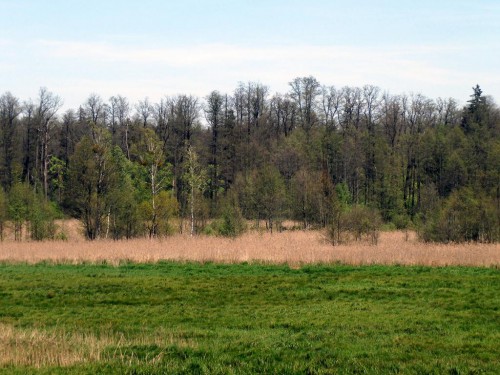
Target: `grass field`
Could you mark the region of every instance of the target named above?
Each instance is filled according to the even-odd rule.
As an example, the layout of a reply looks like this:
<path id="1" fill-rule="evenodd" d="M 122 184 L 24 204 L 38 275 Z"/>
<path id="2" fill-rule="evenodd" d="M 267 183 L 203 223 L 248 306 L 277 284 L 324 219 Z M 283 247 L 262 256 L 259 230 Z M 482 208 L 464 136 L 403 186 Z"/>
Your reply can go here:
<path id="1" fill-rule="evenodd" d="M 500 273 L 497 268 L 365 266 L 357 267 L 343 265 L 291 267 L 251 264 L 229 265 L 162 262 L 157 264 L 124 263 L 118 266 L 82 264 L 0 264 L 0 373 L 236 373 L 397 373 L 496 374 L 500 368 Z"/>

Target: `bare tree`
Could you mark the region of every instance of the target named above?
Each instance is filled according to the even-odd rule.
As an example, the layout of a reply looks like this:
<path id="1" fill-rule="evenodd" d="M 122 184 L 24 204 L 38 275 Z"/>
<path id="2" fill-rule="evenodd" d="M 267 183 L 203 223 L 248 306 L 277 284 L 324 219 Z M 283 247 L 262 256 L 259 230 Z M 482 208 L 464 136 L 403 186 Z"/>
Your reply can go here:
<path id="1" fill-rule="evenodd" d="M 384 133 L 388 141 L 392 151 L 394 152 L 397 140 L 401 133 L 403 125 L 401 116 L 402 112 L 402 108 L 401 97 L 397 96 L 392 96 L 386 92 L 382 95 L 381 102 L 381 110 L 380 108 L 381 116 L 381 124 L 383 128 Z"/>
<path id="2" fill-rule="evenodd" d="M 317 96 L 321 94 L 321 87 L 316 78 L 311 76 L 307 77 L 298 77 L 288 84 L 291 86 L 291 96 L 298 105 L 302 128 L 308 133 L 317 121 L 316 109 L 317 105 L 316 100 Z"/>
<path id="3" fill-rule="evenodd" d="M 90 121 L 97 125 L 100 119 L 103 114 L 105 109 L 104 104 L 102 99 L 98 94 L 92 93 L 87 100 L 85 104 L 85 109 Z"/>
<path id="4" fill-rule="evenodd" d="M 23 124 L 24 128 L 23 143 L 23 176 L 28 182 L 32 182 L 33 176 L 37 173 L 33 171 L 33 164 L 36 158 L 35 152 L 37 141 L 37 137 L 35 119 L 35 104 L 31 100 L 23 102 Z"/>
<path id="5" fill-rule="evenodd" d="M 41 88 L 39 92 L 38 103 L 35 111 L 38 136 L 38 145 L 37 160 L 42 178 L 43 186 L 43 190 L 46 200 L 48 197 L 48 177 L 50 156 L 49 151 L 49 146 L 51 139 L 56 112 L 62 107 L 62 101 L 60 97 L 50 92 L 45 88 Z"/>
<path id="6" fill-rule="evenodd" d="M 177 96 L 166 99 L 165 106 L 162 110 L 163 120 L 167 121 L 165 125 L 165 133 L 161 136 L 165 146 L 165 153 L 169 161 L 172 165 L 174 174 L 173 185 L 177 199 L 180 203 L 181 211 L 186 208 L 186 197 L 184 196 L 183 181 L 183 165 L 187 150 L 190 145 L 194 126 L 198 118 L 200 109 L 197 97 L 189 95 L 177 95 Z"/>
<path id="7" fill-rule="evenodd" d="M 219 137 L 224 120 L 224 96 L 217 91 L 212 91 L 207 97 L 204 109 L 205 117 L 211 129 L 212 136 L 210 146 L 210 182 L 209 193 L 213 203 L 217 200 L 218 182 L 219 181 L 218 158 L 220 152 L 219 147 Z"/>
<path id="8" fill-rule="evenodd" d="M 340 108 L 340 94 L 334 86 L 323 86 L 322 89 L 322 100 L 321 100 L 323 116 L 324 125 L 328 128 L 333 129 L 336 127 L 335 120 Z"/>
<path id="9" fill-rule="evenodd" d="M 76 123 L 76 117 L 75 113 L 71 108 L 64 113 L 62 121 L 61 136 L 60 140 L 61 152 L 61 157 L 67 167 L 69 163 L 69 158 L 71 154 L 73 154 L 76 141 L 72 138 L 73 129 Z"/>
<path id="10" fill-rule="evenodd" d="M 363 108 L 366 125 L 368 132 L 368 141 L 365 146 L 366 154 L 364 170 L 365 168 L 365 204 L 372 200 L 372 197 L 375 196 L 375 182 L 377 173 L 375 157 L 375 145 L 376 141 L 375 124 L 379 102 L 378 101 L 378 97 L 380 90 L 378 87 L 371 85 L 366 85 L 362 88 L 364 105 Z"/>
<path id="11" fill-rule="evenodd" d="M 157 102 L 153 107 L 153 114 L 155 130 L 163 144 L 164 151 L 166 151 L 167 142 L 170 137 L 171 133 L 171 129 L 169 121 L 169 116 L 171 112 L 169 109 L 169 102 L 167 98 L 163 99 L 163 97 L 158 104 Z"/>
<path id="12" fill-rule="evenodd" d="M 235 110 L 236 118 L 236 126 L 240 128 L 243 128 L 244 119 L 245 115 L 245 87 L 243 83 L 239 82 L 238 86 L 235 90 L 233 95 L 234 101 Z"/>
<path id="13" fill-rule="evenodd" d="M 277 135 L 283 134 L 286 138 L 293 130 L 298 120 L 298 111 L 296 103 L 294 102 L 288 94 L 284 95 L 277 93 L 271 98 L 270 103 L 270 108 L 271 122 L 275 131 Z"/>
<path id="14" fill-rule="evenodd" d="M 21 112 L 21 107 L 17 98 L 13 96 L 10 92 L 7 92 L 0 97 L 0 131 L 2 135 L 1 143 L 2 145 L 4 158 L 2 167 L 3 173 L 2 183 L 4 187 L 9 187 L 12 183 L 12 165 L 14 157 L 14 141 L 15 121 Z"/>
<path id="15" fill-rule="evenodd" d="M 130 125 L 129 113 L 130 115 L 130 106 L 127 99 L 120 95 L 109 97 L 108 113 L 109 119 L 109 125 L 111 129 L 111 134 L 114 141 L 120 142 L 120 136 L 119 129 L 124 138 L 122 140 L 121 138 L 122 148 L 130 161 L 129 129 Z"/>
<path id="16" fill-rule="evenodd" d="M 138 114 L 141 119 L 144 128 L 146 128 L 148 124 L 148 121 L 153 113 L 154 108 L 152 104 L 150 102 L 148 97 L 146 97 L 143 101 L 139 101 L 137 105 L 135 107 Z"/>
<path id="17" fill-rule="evenodd" d="M 240 82 L 234 93 L 235 121 L 236 130 L 240 133 L 242 142 L 240 151 L 242 168 L 245 172 L 249 171 L 253 161 L 256 157 L 254 141 L 259 142 L 263 140 L 267 140 L 267 136 L 263 136 L 263 132 L 265 133 L 268 129 L 263 125 L 267 123 L 268 106 L 267 99 L 269 92 L 269 88 L 261 83 L 249 82 L 245 84 Z M 258 132 L 262 139 L 257 141 L 254 135 Z"/>
<path id="18" fill-rule="evenodd" d="M 433 101 L 420 94 L 411 94 L 409 100 L 409 104 L 405 106 L 406 134 L 404 146 L 406 162 L 405 181 L 403 198 L 408 212 L 412 217 L 416 212 L 421 201 L 420 197 L 422 178 L 420 164 L 421 146 L 421 136 L 426 128 L 432 126 L 435 122 L 435 107 Z"/>
<path id="19" fill-rule="evenodd" d="M 374 125 L 376 118 L 375 119 L 376 112 L 378 108 L 379 102 L 378 98 L 380 92 L 380 88 L 372 85 L 365 85 L 362 90 L 364 105 L 363 107 L 365 119 L 368 130 L 371 135 L 373 135 L 374 129 Z"/>
<path id="20" fill-rule="evenodd" d="M 115 138 L 118 128 L 118 98 L 114 96 L 113 96 L 109 98 L 109 103 L 107 107 L 109 122 L 109 127 L 113 138 Z"/>
<path id="21" fill-rule="evenodd" d="M 447 125 L 452 125 L 457 123 L 459 116 L 458 105 L 455 99 L 451 98 L 445 99 L 439 97 L 436 101 L 436 105 L 437 119 L 438 124 Z"/>
<path id="22" fill-rule="evenodd" d="M 183 142 L 186 147 L 190 142 L 192 134 L 193 126 L 195 122 L 199 115 L 200 108 L 197 98 L 191 95 L 180 95 L 172 99 L 173 108 L 175 113 L 175 117 L 174 119 L 176 126 L 176 130 L 181 133 Z"/>
<path id="23" fill-rule="evenodd" d="M 344 135 L 353 128 L 356 130 L 360 130 L 362 123 L 364 108 L 365 104 L 363 98 L 363 90 L 357 87 L 344 86 L 338 94 L 340 96 L 339 101 L 338 121 Z"/>

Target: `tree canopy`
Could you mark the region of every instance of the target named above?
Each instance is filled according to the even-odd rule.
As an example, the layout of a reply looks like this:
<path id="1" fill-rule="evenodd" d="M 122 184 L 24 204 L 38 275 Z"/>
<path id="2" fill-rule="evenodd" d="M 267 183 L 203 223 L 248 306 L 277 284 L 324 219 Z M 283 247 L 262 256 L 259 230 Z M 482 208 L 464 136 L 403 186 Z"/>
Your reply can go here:
<path id="1" fill-rule="evenodd" d="M 500 108 L 476 85 L 463 108 L 452 98 L 430 99 L 421 94 L 392 95 L 375 86 L 339 87 L 323 85 L 313 76 L 291 79 L 288 92 L 272 94 L 267 86 L 256 82 L 240 83 L 231 94 L 212 91 L 202 98 L 184 94 L 163 98 L 155 104 L 147 98 L 133 104 L 120 94 L 106 99 L 94 93 L 79 107 L 59 113 L 63 99 L 43 87 L 36 100 L 21 100 L 8 91 L 0 96 L 0 232 L 10 222 L 21 239 L 24 227 L 34 239 L 53 236 L 52 220 L 61 213 L 78 218 L 83 222 L 87 238 L 130 238 L 136 236 L 162 236 L 176 231 L 171 220 L 174 215 L 190 223 L 189 232 L 201 232 L 208 218 L 218 218 L 228 227 L 219 233 L 234 233 L 234 219 L 265 220 L 269 230 L 279 229 L 279 223 L 286 219 L 296 220 L 305 228 L 327 226 L 339 219 L 341 210 L 345 218 L 372 215 L 397 228 L 413 226 L 419 230 L 423 239 L 435 241 L 498 241 L 500 209 Z M 47 216 L 48 223 L 37 227 L 36 220 Z M 39 208 L 30 213 L 24 208 L 28 203 Z"/>

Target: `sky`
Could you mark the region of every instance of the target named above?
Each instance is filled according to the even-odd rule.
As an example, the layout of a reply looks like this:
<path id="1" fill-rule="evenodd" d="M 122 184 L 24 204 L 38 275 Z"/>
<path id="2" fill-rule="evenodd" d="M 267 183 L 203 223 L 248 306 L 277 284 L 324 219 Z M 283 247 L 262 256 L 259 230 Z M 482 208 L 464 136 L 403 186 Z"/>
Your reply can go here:
<path id="1" fill-rule="evenodd" d="M 36 99 L 40 86 L 64 98 L 64 109 L 79 107 L 93 92 L 105 99 L 118 94 L 125 96 L 133 103 L 148 97 L 154 102 L 167 95 L 188 94 L 204 97 L 214 90 L 231 94 L 240 82 L 258 82 L 268 86 L 271 92 L 289 92 L 289 82 L 296 77 L 313 76 L 322 84 L 334 87 L 375 85 L 392 94 L 420 93 L 431 98 L 452 97 L 464 104 L 472 93 L 472 87 L 479 83 L 485 95 L 492 95 L 498 104 L 500 96 L 500 0 L 351 0 L 287 0 L 144 0 L 138 1 L 116 0 L 0 0 L 0 94 L 9 91 L 22 100 Z"/>

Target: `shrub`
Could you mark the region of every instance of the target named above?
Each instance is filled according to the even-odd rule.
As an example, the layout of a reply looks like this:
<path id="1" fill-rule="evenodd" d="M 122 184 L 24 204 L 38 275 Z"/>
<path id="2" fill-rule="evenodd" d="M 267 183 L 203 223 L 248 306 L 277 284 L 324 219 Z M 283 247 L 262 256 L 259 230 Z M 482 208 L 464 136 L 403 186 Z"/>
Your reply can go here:
<path id="1" fill-rule="evenodd" d="M 482 242 L 496 242 L 500 241 L 500 213 L 498 207 L 492 199 L 488 197 L 475 194 L 471 188 L 463 188 L 453 192 L 443 203 L 442 206 L 436 209 L 428 220 L 423 224 L 419 235 L 424 241 L 443 242 L 465 242 L 469 241 Z"/>
<path id="2" fill-rule="evenodd" d="M 367 237 L 373 245 L 378 243 L 379 231 L 382 224 L 380 213 L 377 209 L 359 205 L 356 205 L 347 210 L 336 212 L 331 223 L 327 228 L 327 239 L 334 245 L 338 244 L 342 242 L 347 242 L 353 238 L 357 241 L 361 240 L 363 237 Z"/>
<path id="3" fill-rule="evenodd" d="M 378 240 L 379 232 L 382 222 L 380 214 L 378 210 L 364 206 L 356 205 L 346 212 L 345 219 L 345 224 L 348 231 L 353 234 L 356 241 L 361 240 L 363 235 L 369 236 L 373 244 L 377 244 Z"/>
<path id="4" fill-rule="evenodd" d="M 27 230 L 31 239 L 39 241 L 53 238 L 56 232 L 55 219 L 61 217 L 56 205 L 46 200 L 42 194 L 35 192 L 27 183 L 17 183 L 10 189 L 8 204 L 8 210 L 9 218 L 14 225 L 15 240 L 21 240 L 23 226 L 26 226 Z"/>
<path id="5" fill-rule="evenodd" d="M 175 232 L 170 222 L 178 213 L 179 208 L 178 203 L 174 196 L 169 191 L 161 191 L 157 196 L 155 202 L 155 209 L 153 209 L 152 201 L 150 200 L 143 201 L 139 206 L 140 217 L 143 223 L 146 233 L 151 237 L 158 237 L 171 235 Z"/>
<path id="6" fill-rule="evenodd" d="M 247 229 L 246 222 L 242 215 L 241 211 L 237 205 L 226 204 L 223 209 L 221 217 L 203 228 L 203 233 L 207 235 L 216 235 L 226 237 L 230 237 L 234 238 L 244 233 Z"/>
<path id="7" fill-rule="evenodd" d="M 34 194 L 28 217 L 30 230 L 30 236 L 32 240 L 40 241 L 46 239 L 53 239 L 55 235 L 57 227 L 54 221 L 58 214 L 56 206 L 50 202 L 47 202 L 40 194 Z"/>
<path id="8" fill-rule="evenodd" d="M 8 198 L 8 208 L 7 206 L 9 220 L 11 221 L 14 227 L 14 235 L 16 240 L 21 240 L 22 238 L 23 227 L 28 217 L 30 202 L 31 191 L 29 185 L 20 183 L 15 183 L 10 190 Z"/>
<path id="9" fill-rule="evenodd" d="M 224 209 L 218 230 L 219 235 L 227 237 L 236 237 L 240 235 L 245 232 L 246 228 L 246 223 L 238 206 L 233 206 L 229 205 Z"/>

